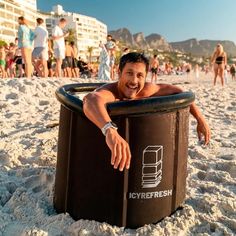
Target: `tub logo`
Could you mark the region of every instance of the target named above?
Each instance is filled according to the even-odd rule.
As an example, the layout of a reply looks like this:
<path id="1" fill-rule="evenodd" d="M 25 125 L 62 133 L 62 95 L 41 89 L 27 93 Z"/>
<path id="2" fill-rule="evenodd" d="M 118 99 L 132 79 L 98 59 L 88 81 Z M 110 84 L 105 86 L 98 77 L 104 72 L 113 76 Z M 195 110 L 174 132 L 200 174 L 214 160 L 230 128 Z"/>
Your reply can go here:
<path id="1" fill-rule="evenodd" d="M 162 179 L 162 174 L 163 154 L 163 146 L 159 145 L 155 145 L 157 146 L 148 146 L 143 150 L 142 165 L 142 188 L 152 188 L 157 187 L 160 183 Z"/>

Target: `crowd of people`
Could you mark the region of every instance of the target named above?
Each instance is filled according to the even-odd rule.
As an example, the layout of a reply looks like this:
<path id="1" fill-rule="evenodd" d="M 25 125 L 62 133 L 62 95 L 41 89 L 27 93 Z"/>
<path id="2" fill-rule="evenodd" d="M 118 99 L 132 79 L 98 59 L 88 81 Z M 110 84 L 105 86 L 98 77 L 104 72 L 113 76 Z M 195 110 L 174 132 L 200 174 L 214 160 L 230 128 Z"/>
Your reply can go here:
<path id="1" fill-rule="evenodd" d="M 66 19 L 62 18 L 59 21 L 58 25 L 56 25 L 52 31 L 52 37 L 49 38 L 48 32 L 44 25 L 44 20 L 41 18 L 37 18 L 37 26 L 33 31 L 28 27 L 27 20 L 22 16 L 18 18 L 19 27 L 18 30 L 18 37 L 8 45 L 0 46 L 0 74 L 2 78 L 11 77 L 9 78 L 20 77 L 30 77 L 34 76 L 43 77 L 86 77 L 96 76 L 97 70 L 89 63 L 78 57 L 78 50 L 74 42 L 70 42 L 64 39 L 70 34 L 67 32 L 63 33 L 63 30 L 66 25 Z"/>
<path id="2" fill-rule="evenodd" d="M 34 76 L 43 77 L 73 77 L 78 78 L 97 77 L 101 80 L 116 80 L 118 72 L 116 56 L 117 48 L 117 41 L 109 34 L 105 43 L 100 42 L 101 51 L 99 61 L 99 67 L 83 60 L 78 56 L 78 50 L 76 44 L 65 39 L 69 35 L 68 31 L 63 31 L 67 23 L 65 18 L 61 18 L 56 26 L 52 29 L 52 35 L 50 38 L 47 30 L 44 25 L 44 21 L 41 17 L 36 19 L 37 27 L 33 30 L 29 29 L 26 18 L 22 16 L 18 18 L 19 27 L 18 30 L 18 37 L 8 45 L 0 46 L 0 76 L 4 78 L 8 77 L 12 78 L 17 77 L 30 77 Z M 191 71 L 194 71 L 196 79 L 199 79 L 199 72 L 202 71 L 207 74 L 212 69 L 214 73 L 214 80 L 213 84 L 216 85 L 217 77 L 219 77 L 223 87 L 230 74 L 233 80 L 236 80 L 236 68 L 235 64 L 227 65 L 227 56 L 221 44 L 217 44 L 216 48 L 211 58 L 210 65 L 202 67 L 196 64 L 193 69 L 190 63 L 186 63 L 175 68 L 172 63 L 168 62 L 160 64 L 157 54 L 150 58 L 149 65 L 150 63 L 149 71 L 151 75 L 151 82 L 156 83 L 159 75 L 180 75 L 184 74 L 189 75 Z M 127 47 L 122 50 L 121 57 L 131 51 Z"/>

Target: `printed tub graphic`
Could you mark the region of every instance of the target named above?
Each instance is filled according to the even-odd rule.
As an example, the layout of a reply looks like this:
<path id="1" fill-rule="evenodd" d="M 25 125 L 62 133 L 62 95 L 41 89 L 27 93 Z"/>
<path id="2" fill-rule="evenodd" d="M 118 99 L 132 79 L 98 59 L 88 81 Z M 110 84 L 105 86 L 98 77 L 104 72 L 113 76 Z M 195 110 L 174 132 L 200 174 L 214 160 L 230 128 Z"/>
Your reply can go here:
<path id="1" fill-rule="evenodd" d="M 157 146 L 148 146 L 144 149 L 143 153 L 142 162 L 142 188 L 152 188 L 156 187 L 160 184 L 162 177 L 163 150 L 163 146 L 159 145 L 155 145 Z"/>

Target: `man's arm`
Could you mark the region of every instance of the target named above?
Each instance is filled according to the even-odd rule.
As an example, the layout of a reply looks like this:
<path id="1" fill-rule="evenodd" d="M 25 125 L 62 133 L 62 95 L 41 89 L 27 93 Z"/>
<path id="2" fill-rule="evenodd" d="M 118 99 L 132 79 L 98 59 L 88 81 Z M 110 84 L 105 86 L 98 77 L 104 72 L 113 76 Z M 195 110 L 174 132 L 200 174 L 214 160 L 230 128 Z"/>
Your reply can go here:
<path id="1" fill-rule="evenodd" d="M 90 93 L 84 97 L 84 103 L 83 108 L 84 112 L 88 119 L 92 121 L 99 129 L 103 128 L 105 124 L 111 121 L 111 119 L 107 111 L 106 107 L 107 103 L 115 101 L 115 97 L 111 91 L 105 90 L 100 90 Z M 113 168 L 117 169 L 119 165 L 119 170 L 122 171 L 125 167 L 129 169 L 131 156 L 129 145 L 119 134 L 117 130 L 112 128 L 109 128 L 106 133 L 106 142 L 108 146 L 111 151 L 111 164 L 115 167 Z"/>
<path id="2" fill-rule="evenodd" d="M 66 33 L 60 36 L 56 36 L 52 35 L 52 39 L 55 40 L 57 40 L 61 38 L 67 37 L 69 33 Z"/>
<path id="3" fill-rule="evenodd" d="M 199 140 L 203 139 L 202 138 L 203 135 L 205 139 L 205 144 L 208 144 L 210 140 L 211 134 L 210 129 L 208 125 L 203 116 L 198 108 L 195 103 L 192 103 L 190 106 L 190 112 L 194 117 L 197 121 L 197 131 Z M 152 96 L 162 96 L 176 94 L 183 92 L 184 91 L 180 88 L 176 86 L 167 84 L 159 84 L 157 90 Z"/>
<path id="4" fill-rule="evenodd" d="M 56 28 L 54 28 L 52 32 L 52 38 L 53 40 L 57 40 L 61 38 L 67 37 L 69 34 L 69 32 L 65 33 L 62 35 L 58 35 L 58 32 Z"/>
<path id="5" fill-rule="evenodd" d="M 202 140 L 202 136 L 204 136 L 205 142 L 203 142 L 207 145 L 209 143 L 211 136 L 210 128 L 209 127 L 203 116 L 198 108 L 195 103 L 192 103 L 190 107 L 190 113 L 194 116 L 197 121 L 197 132 L 199 140 L 200 141 Z"/>

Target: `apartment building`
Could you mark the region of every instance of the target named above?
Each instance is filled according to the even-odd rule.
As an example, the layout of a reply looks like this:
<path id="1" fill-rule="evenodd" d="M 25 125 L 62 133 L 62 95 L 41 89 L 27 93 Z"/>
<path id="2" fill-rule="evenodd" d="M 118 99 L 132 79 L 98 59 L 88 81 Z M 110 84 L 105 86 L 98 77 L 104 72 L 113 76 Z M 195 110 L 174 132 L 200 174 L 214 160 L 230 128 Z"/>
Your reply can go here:
<path id="1" fill-rule="evenodd" d="M 105 24 L 93 17 L 82 15 L 82 14 L 67 12 L 64 11 L 62 6 L 58 5 L 53 7 L 53 11 L 48 15 L 46 19 L 46 23 L 47 29 L 50 36 L 54 26 L 57 24 L 59 19 L 63 16 L 67 21 L 67 25 L 64 30 L 72 29 L 74 33 L 76 43 L 78 48 L 78 52 L 79 56 L 85 59 L 89 59 L 89 49 L 92 50 L 92 60 L 96 60 L 100 53 L 99 45 L 100 41 L 105 42 L 107 34 L 107 27 Z"/>
<path id="2" fill-rule="evenodd" d="M 3 40 L 7 42 L 14 42 L 15 37 L 17 36 L 18 26 L 18 17 L 20 16 L 24 16 L 28 21 L 29 27 L 33 29 L 35 28 L 36 24 L 35 25 L 36 18 L 40 16 L 41 18 L 41 14 L 37 12 L 37 7 L 36 0 L 0 0 L 0 40 Z"/>

